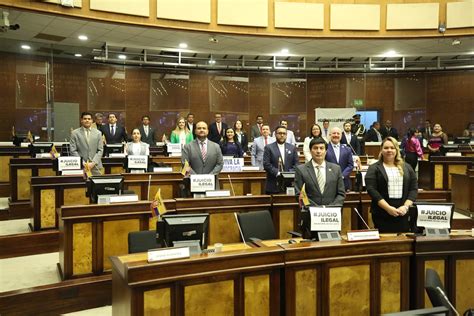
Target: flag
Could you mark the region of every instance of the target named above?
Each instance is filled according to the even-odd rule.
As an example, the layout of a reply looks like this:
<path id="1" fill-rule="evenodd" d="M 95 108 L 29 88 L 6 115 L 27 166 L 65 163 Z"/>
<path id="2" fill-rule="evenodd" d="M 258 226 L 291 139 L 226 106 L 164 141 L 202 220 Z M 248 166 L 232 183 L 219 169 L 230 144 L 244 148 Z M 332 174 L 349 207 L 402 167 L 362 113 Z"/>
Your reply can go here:
<path id="1" fill-rule="evenodd" d="M 299 202 L 300 208 L 301 208 L 310 204 L 309 199 L 306 192 L 305 188 L 305 184 L 303 184 L 303 185 L 300 192 L 299 198 Z"/>
<path id="2" fill-rule="evenodd" d="M 89 163 L 91 162 L 87 161 L 84 168 L 86 176 L 88 177 L 86 178 L 92 177 L 92 173 L 90 168 L 89 167 Z"/>
<path id="3" fill-rule="evenodd" d="M 161 187 L 157 192 L 151 205 L 152 212 L 152 216 L 155 217 L 165 214 L 167 211 L 163 200 L 161 194 Z"/>
<path id="4" fill-rule="evenodd" d="M 190 168 L 189 162 L 186 159 L 184 163 L 184 164 L 181 170 L 181 174 L 184 176 L 186 176 Z"/>
<path id="5" fill-rule="evenodd" d="M 54 143 L 53 145 L 50 152 L 51 158 L 54 159 L 58 157 L 59 155 L 57 150 L 56 149 Z"/>
<path id="6" fill-rule="evenodd" d="M 106 139 L 104 134 L 102 134 L 102 138 L 103 144 L 107 144 Z"/>
<path id="7" fill-rule="evenodd" d="M 11 132 L 13 137 L 17 136 L 16 135 L 15 128 L 13 125 L 12 128 Z"/>
<path id="8" fill-rule="evenodd" d="M 27 139 L 31 144 L 34 140 L 33 141 L 33 136 L 31 132 L 31 131 L 28 131 L 27 138 Z"/>

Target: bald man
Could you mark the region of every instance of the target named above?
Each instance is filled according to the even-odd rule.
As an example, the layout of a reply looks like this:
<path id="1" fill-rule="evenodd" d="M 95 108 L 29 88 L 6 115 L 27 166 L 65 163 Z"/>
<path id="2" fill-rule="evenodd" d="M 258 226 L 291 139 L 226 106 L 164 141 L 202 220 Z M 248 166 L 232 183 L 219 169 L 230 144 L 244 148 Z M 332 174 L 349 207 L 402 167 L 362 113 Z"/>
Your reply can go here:
<path id="1" fill-rule="evenodd" d="M 341 143 L 342 131 L 339 127 L 335 127 L 330 130 L 330 140 L 326 156 L 326 161 L 338 164 L 340 166 L 344 180 L 344 184 L 346 191 L 349 191 L 351 187 L 350 175 L 354 167 L 352 151 L 350 147 Z"/>

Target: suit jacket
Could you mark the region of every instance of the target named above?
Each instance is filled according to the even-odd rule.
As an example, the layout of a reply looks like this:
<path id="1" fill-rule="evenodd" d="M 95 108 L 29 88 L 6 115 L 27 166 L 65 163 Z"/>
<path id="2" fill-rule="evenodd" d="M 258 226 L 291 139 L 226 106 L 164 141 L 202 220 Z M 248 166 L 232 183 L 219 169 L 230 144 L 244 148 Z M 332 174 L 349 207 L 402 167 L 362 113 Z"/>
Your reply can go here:
<path id="1" fill-rule="evenodd" d="M 144 142 L 140 142 L 140 151 L 139 155 L 149 155 L 149 144 L 148 144 Z M 125 145 L 127 145 L 126 154 L 129 155 L 133 155 L 132 146 L 133 146 L 133 142 L 130 142 Z"/>
<path id="2" fill-rule="evenodd" d="M 251 127 L 251 141 L 253 141 L 257 138 L 261 136 L 262 136 L 261 133 L 260 129 L 258 125 L 259 124 L 256 124 Z"/>
<path id="3" fill-rule="evenodd" d="M 193 136 L 194 140 L 196 137 L 195 133 L 196 123 L 193 123 L 192 127 L 190 126 L 188 122 L 186 122 L 186 126 Z"/>
<path id="4" fill-rule="evenodd" d="M 380 132 L 382 136 L 382 139 L 386 139 L 385 138 L 390 136 L 398 140 L 399 137 L 397 129 L 396 129 L 392 127 L 389 131 L 386 126 L 385 126 L 381 128 Z"/>
<path id="5" fill-rule="evenodd" d="M 125 128 L 117 124 L 115 124 L 115 128 L 114 135 L 111 135 L 110 130 L 110 125 L 108 124 L 104 124 L 106 125 L 102 125 L 102 132 L 106 139 L 107 144 L 118 144 L 128 140 L 127 135 L 125 131 Z"/>
<path id="6" fill-rule="evenodd" d="M 361 147 L 360 143 L 355 135 L 356 134 L 351 134 L 350 147 L 351 145 L 353 147 L 351 148 L 355 151 L 355 155 L 361 155 Z M 345 134 L 344 132 L 342 133 L 341 144 L 346 144 L 347 146 L 347 139 Z"/>
<path id="7" fill-rule="evenodd" d="M 184 166 L 185 161 L 187 160 L 191 168 L 190 174 L 211 174 L 218 175 L 221 171 L 223 167 L 223 156 L 219 145 L 213 142 L 208 140 L 207 145 L 207 149 L 206 160 L 203 160 L 201 153 L 201 147 L 197 138 L 191 142 L 183 147 L 181 161 Z M 218 177 L 216 175 L 216 189 L 219 189 L 218 181 Z"/>
<path id="8" fill-rule="evenodd" d="M 98 169 L 102 168 L 101 160 L 103 153 L 103 146 L 102 135 L 100 131 L 96 129 L 91 129 L 90 131 L 89 142 L 87 142 L 85 128 L 81 127 L 72 131 L 70 141 L 70 150 L 71 156 L 81 157 L 84 162 L 90 161 L 95 163 Z"/>
<path id="9" fill-rule="evenodd" d="M 365 140 L 368 142 L 379 142 L 379 141 L 376 130 L 373 128 L 372 128 L 367 131 Z M 381 134 L 382 139 L 383 141 L 383 137 Z"/>
<path id="10" fill-rule="evenodd" d="M 378 206 L 378 202 L 383 199 L 387 200 L 389 199 L 388 190 L 388 177 L 382 162 L 379 161 L 369 166 L 365 177 L 365 181 L 368 194 L 372 197 L 372 212 L 386 212 Z M 404 167 L 402 199 L 403 203 L 408 199 L 412 201 L 416 201 L 418 190 L 417 177 L 411 166 L 405 162 Z"/>
<path id="11" fill-rule="evenodd" d="M 244 152 L 245 154 L 248 150 L 248 137 L 246 133 L 242 133 L 241 136 L 241 140 L 240 142 L 242 149 Z"/>
<path id="12" fill-rule="evenodd" d="M 221 139 L 221 138 L 225 137 L 225 131 L 228 127 L 227 123 L 221 122 L 221 132 L 219 133 L 218 131 L 216 122 L 215 122 L 209 125 L 209 132 L 208 139 L 218 144 L 220 143 Z"/>
<path id="13" fill-rule="evenodd" d="M 170 138 L 170 142 L 172 143 L 176 143 L 176 144 L 180 143 L 180 135 L 178 134 L 173 130 L 171 133 Z M 187 144 L 193 141 L 193 136 L 191 133 L 187 133 L 185 139 L 185 143 Z"/>
<path id="14" fill-rule="evenodd" d="M 346 145 L 340 145 L 339 163 L 337 160 L 331 141 L 328 145 L 328 149 L 327 151 L 325 160 L 332 163 L 339 165 L 341 169 L 344 180 L 345 189 L 350 189 L 351 185 L 350 179 L 350 175 L 354 167 L 352 154 L 352 150 Z"/>
<path id="15" fill-rule="evenodd" d="M 150 126 L 148 126 L 148 137 L 145 133 L 144 126 L 142 125 L 141 124 L 138 128 L 141 134 L 141 141 L 151 146 L 156 146 L 155 129 Z"/>
<path id="16" fill-rule="evenodd" d="M 296 141 L 293 131 L 289 130 L 287 130 L 287 134 L 286 143 L 292 144 L 292 145 L 296 146 Z M 275 132 L 275 130 L 272 135 L 274 137 L 276 137 Z"/>
<path id="17" fill-rule="evenodd" d="M 334 205 L 343 205 L 345 198 L 345 192 L 342 174 L 339 166 L 330 162 L 326 162 L 326 180 L 323 193 L 321 193 L 317 180 L 312 160 L 302 165 L 298 166 L 295 171 L 295 190 L 298 197 L 304 183 L 305 185 L 305 190 L 309 199 L 311 206 Z"/>
<path id="18" fill-rule="evenodd" d="M 279 166 L 281 155 L 277 142 L 267 145 L 264 150 L 263 165 L 267 175 L 266 184 L 265 190 L 267 194 L 279 193 L 277 185 L 277 178 L 279 171 L 280 173 Z M 298 155 L 296 147 L 289 143 L 285 143 L 285 155 L 284 160 L 283 171 L 294 171 L 299 162 Z"/>
<path id="19" fill-rule="evenodd" d="M 255 138 L 251 149 L 251 162 L 252 166 L 258 166 L 262 171 L 263 169 L 263 160 L 265 144 L 264 138 L 263 136 Z M 267 143 L 267 145 L 272 143 L 275 142 L 275 138 L 268 136 Z"/>

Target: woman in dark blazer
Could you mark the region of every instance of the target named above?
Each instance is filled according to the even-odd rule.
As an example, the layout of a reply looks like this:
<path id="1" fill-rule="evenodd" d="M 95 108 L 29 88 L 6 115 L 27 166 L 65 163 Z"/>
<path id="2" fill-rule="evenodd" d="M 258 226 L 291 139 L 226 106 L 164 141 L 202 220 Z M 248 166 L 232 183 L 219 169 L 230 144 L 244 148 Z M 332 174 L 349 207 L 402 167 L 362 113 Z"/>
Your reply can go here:
<path id="1" fill-rule="evenodd" d="M 378 161 L 369 167 L 365 179 L 367 190 L 372 199 L 371 209 L 372 217 L 375 226 L 382 233 L 407 232 L 409 229 L 408 217 L 407 212 L 409 207 L 413 204 L 416 199 L 418 190 L 417 179 L 416 175 L 411 166 L 402 160 L 398 143 L 393 137 L 387 137 L 382 143 Z"/>
<path id="2" fill-rule="evenodd" d="M 244 131 L 242 122 L 239 120 L 237 120 L 234 124 L 234 131 L 237 137 L 239 143 L 240 143 L 245 156 L 248 151 L 248 139 L 247 135 Z"/>

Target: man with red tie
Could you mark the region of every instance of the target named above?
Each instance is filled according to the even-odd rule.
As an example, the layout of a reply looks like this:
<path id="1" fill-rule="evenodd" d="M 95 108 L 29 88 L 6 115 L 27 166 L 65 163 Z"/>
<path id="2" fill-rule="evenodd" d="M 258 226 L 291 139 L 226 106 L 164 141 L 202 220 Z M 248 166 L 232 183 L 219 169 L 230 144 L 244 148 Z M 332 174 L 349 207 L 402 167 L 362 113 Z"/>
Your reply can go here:
<path id="1" fill-rule="evenodd" d="M 222 116 L 220 113 L 216 113 L 215 116 L 215 122 L 209 125 L 209 134 L 208 139 L 218 144 L 219 144 L 221 140 L 225 137 L 225 132 L 228 127 L 226 123 L 222 122 Z"/>
<path id="2" fill-rule="evenodd" d="M 263 157 L 265 146 L 274 142 L 275 142 L 275 138 L 270 136 L 270 127 L 266 124 L 262 124 L 262 136 L 258 137 L 254 139 L 251 151 L 251 160 L 252 166 L 258 166 L 260 170 L 263 170 Z"/>

